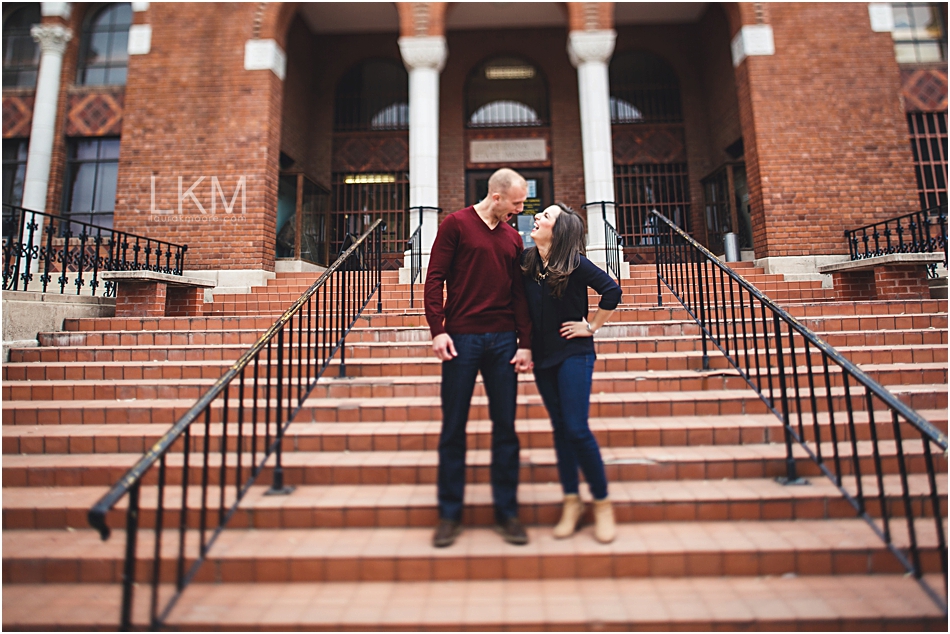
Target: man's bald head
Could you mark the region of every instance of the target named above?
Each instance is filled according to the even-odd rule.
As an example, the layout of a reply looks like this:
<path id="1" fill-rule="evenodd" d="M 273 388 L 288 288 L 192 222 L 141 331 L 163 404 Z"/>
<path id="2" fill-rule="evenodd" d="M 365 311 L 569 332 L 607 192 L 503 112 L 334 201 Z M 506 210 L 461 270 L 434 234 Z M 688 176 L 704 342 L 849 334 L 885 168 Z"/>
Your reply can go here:
<path id="1" fill-rule="evenodd" d="M 488 183 L 488 195 L 495 193 L 505 196 L 510 188 L 516 184 L 527 187 L 526 180 L 517 172 L 509 168 L 501 168 L 492 174 Z"/>

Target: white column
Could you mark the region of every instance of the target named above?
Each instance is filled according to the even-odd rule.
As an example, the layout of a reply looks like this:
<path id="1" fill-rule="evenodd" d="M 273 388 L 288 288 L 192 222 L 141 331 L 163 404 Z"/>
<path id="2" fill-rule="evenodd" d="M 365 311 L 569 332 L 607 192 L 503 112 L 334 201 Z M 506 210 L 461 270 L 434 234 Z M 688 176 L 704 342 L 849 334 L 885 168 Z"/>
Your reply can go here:
<path id="1" fill-rule="evenodd" d="M 615 202 L 612 148 L 608 61 L 614 49 L 616 34 L 612 29 L 591 31 L 574 31 L 569 34 L 568 53 L 572 64 L 577 68 L 585 186 L 586 203 Z M 606 263 L 604 226 L 601 207 L 588 207 L 588 258 L 602 266 Z M 607 207 L 607 220 L 616 227 L 613 205 Z"/>
<path id="2" fill-rule="evenodd" d="M 398 42 L 404 63 L 409 73 L 409 153 L 410 207 L 422 206 L 438 207 L 439 110 L 439 87 L 440 73 L 446 61 L 447 53 L 445 38 L 441 36 L 425 36 L 421 37 L 400 37 Z M 423 269 L 427 266 L 429 255 L 437 233 L 438 215 L 435 210 L 426 210 L 423 215 Z M 415 214 L 408 220 L 411 232 L 418 226 Z"/>
<path id="3" fill-rule="evenodd" d="M 72 31 L 59 25 L 36 25 L 31 28 L 31 36 L 40 44 L 41 54 L 31 127 L 22 205 L 25 208 L 46 212 L 47 193 L 55 131 L 57 109 L 63 57 L 66 46 L 72 37 Z"/>

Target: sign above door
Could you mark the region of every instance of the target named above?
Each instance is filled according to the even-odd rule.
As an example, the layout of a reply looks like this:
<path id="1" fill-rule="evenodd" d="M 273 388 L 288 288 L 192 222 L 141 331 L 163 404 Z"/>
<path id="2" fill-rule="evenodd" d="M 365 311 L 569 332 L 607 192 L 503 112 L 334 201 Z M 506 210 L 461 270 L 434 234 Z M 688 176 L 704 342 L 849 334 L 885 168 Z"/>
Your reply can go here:
<path id="1" fill-rule="evenodd" d="M 548 160 L 546 138 L 523 138 L 516 139 L 470 140 L 470 163 L 475 164 L 504 163 L 535 162 L 543 162 Z"/>

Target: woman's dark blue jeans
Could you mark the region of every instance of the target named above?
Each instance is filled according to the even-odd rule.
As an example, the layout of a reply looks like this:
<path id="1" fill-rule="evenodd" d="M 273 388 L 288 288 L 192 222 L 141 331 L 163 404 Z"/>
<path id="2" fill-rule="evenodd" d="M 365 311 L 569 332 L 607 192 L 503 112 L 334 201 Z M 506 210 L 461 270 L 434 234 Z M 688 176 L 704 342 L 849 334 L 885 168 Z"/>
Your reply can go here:
<path id="1" fill-rule="evenodd" d="M 593 371 L 595 355 L 590 354 L 570 356 L 559 365 L 548 368 L 534 370 L 536 384 L 552 422 L 559 477 L 565 494 L 577 494 L 579 485 L 578 466 L 582 472 L 594 498 L 598 500 L 607 498 L 607 484 L 604 466 L 597 441 L 590 430 L 588 422 Z"/>
<path id="2" fill-rule="evenodd" d="M 481 371 L 489 403 L 489 415 L 492 422 L 492 435 L 490 476 L 496 519 L 500 523 L 518 514 L 517 496 L 520 444 L 514 428 L 517 390 L 517 377 L 511 360 L 517 352 L 517 339 L 514 332 L 478 334 L 456 334 L 451 336 L 458 356 L 442 363 L 441 399 L 442 403 L 442 426 L 438 450 L 439 457 L 438 476 L 438 502 L 440 518 L 460 521 L 463 509 L 466 462 L 466 430 L 471 400 L 477 375 Z"/>

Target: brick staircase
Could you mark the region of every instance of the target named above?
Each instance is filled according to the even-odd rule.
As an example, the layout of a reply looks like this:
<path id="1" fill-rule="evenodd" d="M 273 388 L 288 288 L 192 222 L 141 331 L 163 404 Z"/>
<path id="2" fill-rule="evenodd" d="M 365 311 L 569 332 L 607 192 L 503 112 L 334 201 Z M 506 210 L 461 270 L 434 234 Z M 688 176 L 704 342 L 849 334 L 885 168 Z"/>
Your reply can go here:
<path id="1" fill-rule="evenodd" d="M 811 486 L 781 486 L 772 479 L 785 473 L 783 435 L 778 421 L 717 352 L 710 352 L 710 370 L 702 371 L 699 329 L 668 293 L 657 309 L 654 267 L 633 266 L 621 308 L 598 338 L 590 423 L 601 445 L 620 526 L 614 544 L 596 544 L 588 526 L 570 541 L 550 537 L 561 506 L 549 423 L 531 378 L 521 377 L 517 426 L 523 447 L 519 502 L 532 542 L 523 548 L 505 544 L 493 531 L 488 472 L 490 430 L 483 391 L 477 386 L 471 416 L 465 532 L 451 549 L 432 549 L 439 419 L 439 363 L 430 355 L 418 284 L 414 310 L 394 273 L 384 273 L 383 314 L 375 315 L 375 301 L 347 341 L 346 379 L 324 378 L 288 431 L 283 458 L 286 482 L 298 488 L 290 496 L 263 496 L 273 474 L 265 469 L 168 619 L 170 628 L 187 629 L 945 629 L 946 619 L 823 475 L 796 447 L 798 467 Z M 39 334 L 40 347 L 13 351 L 3 370 L 3 628 L 7 629 L 114 629 L 118 621 L 124 533 L 118 529 L 106 543 L 86 523 L 86 511 L 154 443 L 313 280 L 312 275 L 282 274 L 248 295 L 219 296 L 200 318 L 67 320 L 65 332 Z M 930 300 L 839 304 L 816 283 L 788 283 L 742 262 L 739 272 L 943 431 L 947 431 L 947 316 L 945 303 Z M 932 587 L 944 588 L 934 524 L 920 522 L 918 536 Z M 923 514 L 926 480 L 917 454 L 910 461 L 915 510 Z M 148 585 L 141 567 L 134 619 L 146 623 Z M 144 488 L 142 526 L 155 526 L 156 491 Z M 856 418 L 857 443 L 870 461 L 867 417 Z M 892 441 L 881 443 L 890 478 L 898 478 Z M 938 486 L 947 495 L 946 458 L 938 456 Z M 141 556 L 153 552 L 152 530 L 139 534 Z M 113 529 L 124 525 L 124 504 L 108 517 Z M 892 523 L 897 543 L 907 542 L 903 524 Z M 221 425 L 212 431 L 212 448 L 220 447 Z M 174 549 L 166 543 L 162 556 L 173 566 Z M 872 495 L 878 483 L 868 477 L 864 493 Z"/>

